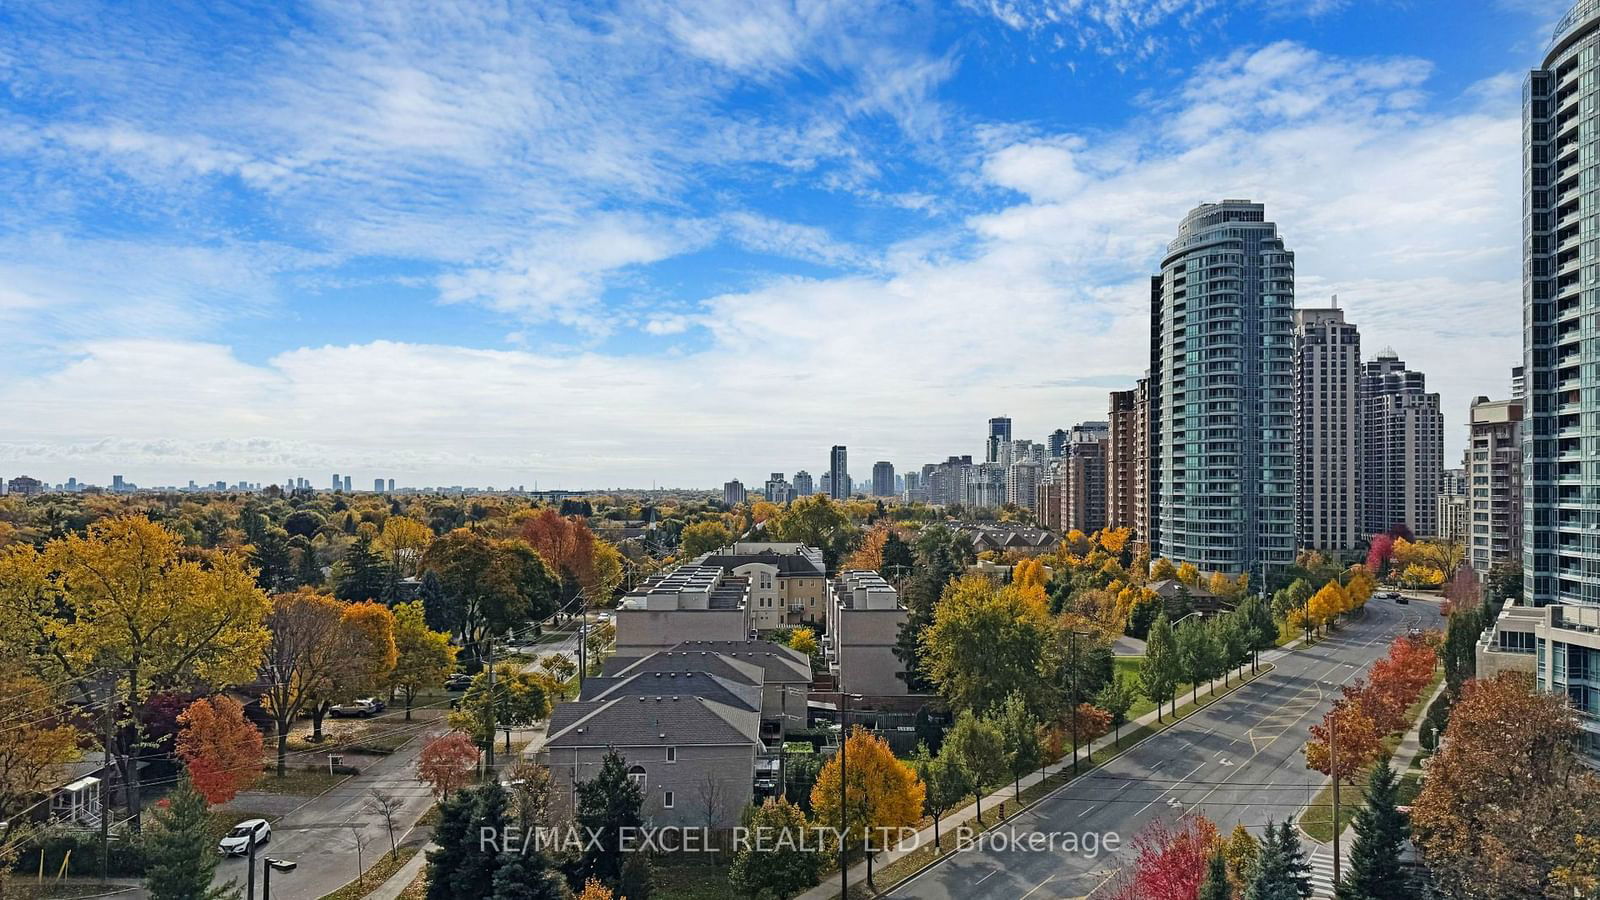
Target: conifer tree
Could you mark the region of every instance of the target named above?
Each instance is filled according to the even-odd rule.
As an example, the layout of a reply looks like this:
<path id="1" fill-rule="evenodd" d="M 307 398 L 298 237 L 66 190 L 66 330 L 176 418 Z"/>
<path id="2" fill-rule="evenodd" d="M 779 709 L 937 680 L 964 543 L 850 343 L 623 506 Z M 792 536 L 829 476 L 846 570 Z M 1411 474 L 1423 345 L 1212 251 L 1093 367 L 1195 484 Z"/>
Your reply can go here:
<path id="1" fill-rule="evenodd" d="M 1408 833 L 1407 823 L 1397 808 L 1397 780 L 1388 760 L 1384 758 L 1373 770 L 1369 778 L 1366 803 L 1356 814 L 1353 823 L 1356 836 L 1346 877 L 1335 889 L 1338 900 L 1378 900 L 1409 895 L 1409 883 L 1399 857 Z"/>
<path id="2" fill-rule="evenodd" d="M 168 797 L 166 806 L 155 811 L 156 826 L 148 835 L 148 863 L 146 873 L 146 889 L 151 900 L 221 900 L 239 897 L 239 891 L 233 880 L 222 886 L 211 885 L 219 859 L 208 833 L 209 823 L 206 800 L 186 777 Z"/>
<path id="3" fill-rule="evenodd" d="M 1232 900 L 1232 890 L 1228 875 L 1227 862 L 1220 843 L 1212 851 L 1208 859 L 1206 876 L 1199 889 L 1197 900 Z"/>

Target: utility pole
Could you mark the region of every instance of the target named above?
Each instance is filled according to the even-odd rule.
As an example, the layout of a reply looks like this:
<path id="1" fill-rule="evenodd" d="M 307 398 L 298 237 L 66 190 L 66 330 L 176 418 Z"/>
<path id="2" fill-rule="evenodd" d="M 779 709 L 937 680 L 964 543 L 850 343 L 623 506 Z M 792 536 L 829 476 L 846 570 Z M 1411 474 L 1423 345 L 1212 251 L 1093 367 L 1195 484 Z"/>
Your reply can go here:
<path id="1" fill-rule="evenodd" d="M 1072 769 L 1074 778 L 1078 775 L 1078 735 L 1077 722 L 1078 694 L 1078 669 L 1076 645 L 1077 632 L 1075 629 L 1069 632 L 1069 672 L 1071 683 L 1071 703 L 1068 713 L 1071 725 L 1072 747 L 1073 758 L 1072 763 Z"/>
<path id="2" fill-rule="evenodd" d="M 109 835 L 110 793 L 112 766 L 112 746 L 114 739 L 114 709 L 115 681 L 108 688 L 102 717 L 103 737 L 103 765 L 99 787 L 100 795 L 99 800 L 100 874 L 102 887 L 109 885 Z"/>
<path id="3" fill-rule="evenodd" d="M 1340 780 L 1336 757 L 1337 725 L 1337 715 L 1329 716 L 1329 739 L 1330 769 L 1333 779 L 1333 792 L 1332 796 L 1333 808 L 1333 882 L 1336 887 L 1341 882 L 1340 837 Z"/>
<path id="4" fill-rule="evenodd" d="M 494 668 L 495 654 L 491 643 L 489 653 L 487 675 L 487 701 L 485 710 L 486 722 L 486 736 L 485 775 L 486 780 L 494 778 L 493 774 L 495 762 L 495 675 Z"/>
<path id="5" fill-rule="evenodd" d="M 248 844 L 247 863 L 247 900 L 255 900 L 255 882 L 256 840 L 255 832 L 253 830 Z"/>
<path id="6" fill-rule="evenodd" d="M 847 838 L 848 828 L 846 762 L 846 746 L 848 738 L 847 712 L 849 699 L 841 684 L 838 685 L 840 693 L 839 707 L 840 713 L 840 746 L 839 750 L 840 772 L 840 839 L 839 862 L 841 882 L 840 900 L 848 900 Z"/>

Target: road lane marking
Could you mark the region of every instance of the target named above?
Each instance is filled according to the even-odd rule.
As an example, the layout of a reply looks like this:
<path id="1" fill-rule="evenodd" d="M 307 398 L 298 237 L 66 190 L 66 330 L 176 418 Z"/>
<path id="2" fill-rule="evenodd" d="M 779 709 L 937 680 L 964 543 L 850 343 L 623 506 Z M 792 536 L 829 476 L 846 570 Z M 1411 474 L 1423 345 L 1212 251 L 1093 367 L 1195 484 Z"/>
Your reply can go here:
<path id="1" fill-rule="evenodd" d="M 1050 875 L 1028 892 L 1022 896 L 1019 900 L 1024 900 L 1036 892 L 1055 877 L 1054 875 Z"/>

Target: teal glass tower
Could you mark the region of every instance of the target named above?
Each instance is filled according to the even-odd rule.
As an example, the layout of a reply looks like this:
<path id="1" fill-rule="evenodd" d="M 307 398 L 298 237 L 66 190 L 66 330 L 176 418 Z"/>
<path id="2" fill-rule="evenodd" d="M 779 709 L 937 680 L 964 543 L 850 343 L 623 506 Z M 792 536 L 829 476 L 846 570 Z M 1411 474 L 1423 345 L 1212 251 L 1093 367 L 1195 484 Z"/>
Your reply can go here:
<path id="1" fill-rule="evenodd" d="M 1295 560 L 1294 340 L 1293 335 L 1294 259 L 1260 204 L 1241 199 L 1204 204 L 1187 214 L 1162 262 L 1159 299 L 1153 304 L 1152 377 L 1159 379 L 1154 428 L 1159 449 L 1155 457 L 1156 553 L 1177 563 L 1190 562 L 1203 571 L 1251 574 L 1253 587 Z"/>

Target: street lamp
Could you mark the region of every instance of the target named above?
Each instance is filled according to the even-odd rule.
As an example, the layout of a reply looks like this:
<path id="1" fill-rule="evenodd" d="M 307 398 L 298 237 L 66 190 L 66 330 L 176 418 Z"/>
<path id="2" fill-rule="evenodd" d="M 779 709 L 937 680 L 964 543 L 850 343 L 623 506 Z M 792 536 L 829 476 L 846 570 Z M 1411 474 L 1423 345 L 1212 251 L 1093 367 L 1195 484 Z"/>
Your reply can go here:
<path id="1" fill-rule="evenodd" d="M 1077 637 L 1081 634 L 1085 637 L 1092 637 L 1090 632 L 1082 632 L 1075 629 L 1069 631 L 1069 672 L 1071 687 L 1071 703 L 1069 711 L 1073 749 L 1072 771 L 1075 778 L 1078 774 L 1078 743 L 1077 710 L 1079 705 L 1078 692 L 1078 666 L 1076 644 Z"/>
<path id="2" fill-rule="evenodd" d="M 861 699 L 862 695 L 844 693 L 840 683 L 839 687 L 840 735 L 839 760 L 840 764 L 840 839 L 839 860 L 841 883 L 841 898 L 848 898 L 847 844 L 845 837 L 848 832 L 846 763 L 846 747 L 848 739 L 847 713 L 850 699 Z"/>

